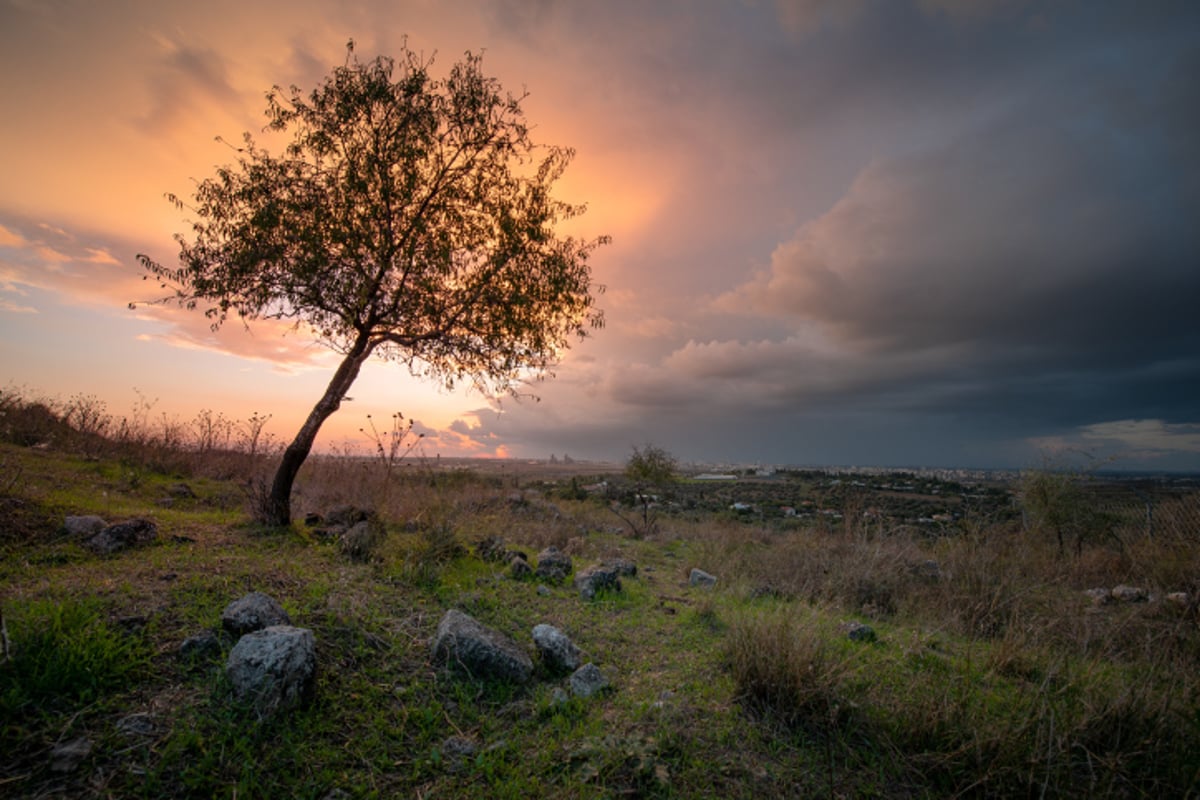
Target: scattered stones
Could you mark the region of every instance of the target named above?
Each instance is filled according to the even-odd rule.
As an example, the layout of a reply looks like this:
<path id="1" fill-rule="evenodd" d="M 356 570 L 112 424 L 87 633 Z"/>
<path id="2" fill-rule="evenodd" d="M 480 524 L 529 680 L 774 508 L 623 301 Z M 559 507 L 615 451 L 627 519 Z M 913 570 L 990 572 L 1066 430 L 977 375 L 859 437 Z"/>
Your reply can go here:
<path id="1" fill-rule="evenodd" d="M 483 625 L 465 613 L 452 609 L 447 612 L 439 624 L 431 646 L 435 660 L 476 679 L 497 679 L 520 683 L 527 682 L 531 677 L 533 666 L 531 659 L 519 646 L 508 637 Z"/>
<path id="2" fill-rule="evenodd" d="M 260 592 L 253 592 L 227 605 L 223 612 L 221 619 L 223 628 L 235 636 L 245 634 L 272 626 L 290 625 L 291 621 L 284 609 L 271 597 Z"/>
<path id="3" fill-rule="evenodd" d="M 75 771 L 86 758 L 90 755 L 92 747 L 91 741 L 84 736 L 55 745 L 50 752 L 50 768 L 53 773 L 67 773 Z"/>
<path id="4" fill-rule="evenodd" d="M 306 705 L 313 698 L 317 668 L 315 638 L 310 630 L 286 625 L 275 625 L 243 635 L 230 653 L 226 666 L 226 674 L 232 684 L 235 696 L 240 702 L 249 702 L 262 717 Z"/>
<path id="5" fill-rule="evenodd" d="M 363 562 L 369 561 L 374 552 L 386 539 L 387 532 L 383 522 L 373 516 L 368 519 L 356 523 L 339 537 L 339 547 L 342 554 L 354 561 Z"/>
<path id="6" fill-rule="evenodd" d="M 717 582 L 717 577 L 698 568 L 694 568 L 690 571 L 689 578 L 689 585 L 694 587 L 707 588 L 711 588 L 715 586 Z"/>
<path id="7" fill-rule="evenodd" d="M 1118 585 L 1112 589 L 1111 593 L 1114 600 L 1122 602 L 1145 602 L 1149 600 L 1149 594 L 1146 589 L 1125 585 Z"/>
<path id="8" fill-rule="evenodd" d="M 217 636 L 211 631 L 206 630 L 189 637 L 182 642 L 179 648 L 179 654 L 182 659 L 192 661 L 207 659 L 218 656 L 221 651 L 221 643 Z"/>
<path id="9" fill-rule="evenodd" d="M 107 522 L 101 517 L 94 515 L 69 515 L 65 517 L 63 528 L 67 535 L 74 538 L 85 538 L 97 534 L 107 526 Z"/>
<path id="10" fill-rule="evenodd" d="M 109 555 L 133 547 L 151 543 L 158 538 L 157 526 L 151 521 L 144 519 L 135 519 L 130 521 L 114 524 L 102 529 L 83 542 L 84 546 L 100 555 Z"/>
<path id="11" fill-rule="evenodd" d="M 594 663 L 589 662 L 578 669 L 570 676 L 569 683 L 574 695 L 581 698 L 587 698 L 597 694 L 609 688 L 609 682 Z"/>
<path id="12" fill-rule="evenodd" d="M 878 637 L 875 630 L 868 625 L 856 621 L 852 621 L 841 624 L 839 628 L 846 633 L 847 637 L 853 641 L 864 642 L 876 642 Z"/>
<path id="13" fill-rule="evenodd" d="M 573 570 L 573 565 L 570 557 L 563 553 L 556 546 L 551 546 L 538 553 L 536 573 L 538 578 L 555 582 L 563 581 Z"/>
<path id="14" fill-rule="evenodd" d="M 618 570 L 614 567 L 595 565 L 584 570 L 576 575 L 574 583 L 582 599 L 587 600 L 594 599 L 597 593 L 602 590 L 621 591 L 621 586 Z"/>
<path id="15" fill-rule="evenodd" d="M 581 653 L 577 646 L 561 631 L 557 628 L 548 624 L 539 624 L 532 629 L 532 637 L 542 661 L 552 673 L 570 672 L 578 669 L 581 664 Z"/>

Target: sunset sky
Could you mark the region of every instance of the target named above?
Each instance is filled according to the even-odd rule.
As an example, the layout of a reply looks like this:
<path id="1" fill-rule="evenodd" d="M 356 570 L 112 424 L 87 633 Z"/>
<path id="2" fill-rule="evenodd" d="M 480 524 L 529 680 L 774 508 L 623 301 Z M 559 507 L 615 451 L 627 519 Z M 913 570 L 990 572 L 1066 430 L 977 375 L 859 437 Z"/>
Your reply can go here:
<path id="1" fill-rule="evenodd" d="M 276 437 L 289 440 L 327 383 L 337 360 L 296 332 L 265 323 L 210 332 L 202 315 L 167 306 L 126 306 L 158 296 L 134 259 L 138 251 L 171 263 L 186 221 L 163 193 L 185 194 L 233 155 L 215 136 L 234 141 L 263 127 L 264 92 L 274 84 L 312 88 L 344 57 L 348 38 L 364 59 L 408 48 L 435 57 L 439 76 L 468 50 L 484 52 L 484 70 L 520 93 L 537 141 L 578 150 L 559 195 L 590 207 L 571 232 L 614 237 L 592 260 L 608 326 L 568 352 L 555 377 L 530 387 L 540 402 L 444 392 L 393 365 L 371 364 L 319 440 L 319 448 L 367 447 L 360 426 L 398 410 L 420 422 L 426 454 L 624 459 L 633 445 L 654 442 L 686 461 L 1023 467 L 1082 453 L 1117 468 L 1200 470 L 1200 3 L 1003 0 L 462 0 L 179 2 L 119 0 L 0 0 L 0 382 L 48 397 L 94 394 L 119 416 L 143 402 L 184 421 L 209 408 L 234 418 L 269 412 Z"/>

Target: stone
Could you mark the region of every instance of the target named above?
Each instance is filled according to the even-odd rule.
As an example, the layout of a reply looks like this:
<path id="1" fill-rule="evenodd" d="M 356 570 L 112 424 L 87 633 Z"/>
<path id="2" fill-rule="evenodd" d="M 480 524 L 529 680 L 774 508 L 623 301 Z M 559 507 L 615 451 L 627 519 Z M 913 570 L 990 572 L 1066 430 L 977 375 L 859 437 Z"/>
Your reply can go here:
<path id="1" fill-rule="evenodd" d="M 253 592 L 237 600 L 232 602 L 224 609 L 221 619 L 223 628 L 235 636 L 245 634 L 272 626 L 290 625 L 291 621 L 284 609 L 271 597 L 260 592 Z"/>
<path id="2" fill-rule="evenodd" d="M 864 642 L 873 642 L 877 640 L 877 635 L 873 628 L 868 625 L 854 621 L 841 624 L 840 629 L 846 633 L 847 637 L 853 641 Z"/>
<path id="3" fill-rule="evenodd" d="M 533 665 L 529 655 L 507 636 L 485 626 L 465 613 L 453 609 L 446 612 L 431 643 L 434 659 L 452 669 L 462 672 L 475 679 L 494 679 L 525 684 L 532 675 Z"/>
<path id="4" fill-rule="evenodd" d="M 550 589 L 544 585 L 538 585 L 537 589 L 537 593 L 541 596 L 547 597 L 553 595 Z"/>
<path id="5" fill-rule="evenodd" d="M 221 643 L 217 636 L 211 631 L 206 630 L 187 638 L 180 644 L 179 653 L 181 658 L 192 661 L 213 658 L 221 653 Z"/>
<path id="6" fill-rule="evenodd" d="M 509 566 L 509 575 L 515 580 L 523 580 L 528 578 L 533 574 L 533 570 L 525 559 L 515 555 L 511 559 Z"/>
<path id="7" fill-rule="evenodd" d="M 609 688 L 609 682 L 594 663 L 588 662 L 575 671 L 569 678 L 569 684 L 574 695 L 581 698 L 587 698 L 597 694 Z"/>
<path id="8" fill-rule="evenodd" d="M 1114 599 L 1121 602 L 1145 602 L 1149 600 L 1149 593 L 1143 588 L 1124 585 L 1118 585 L 1112 589 L 1111 594 Z"/>
<path id="9" fill-rule="evenodd" d="M 597 593 L 602 590 L 620 591 L 622 587 L 619 578 L 619 573 L 616 568 L 597 565 L 588 568 L 578 573 L 575 578 L 575 587 L 579 592 L 581 598 L 587 600 L 594 599 Z"/>
<path id="10" fill-rule="evenodd" d="M 542 661 L 552 673 L 572 672 L 581 666 L 581 653 L 577 646 L 559 629 L 548 624 L 537 624 L 532 631 L 532 637 Z"/>
<path id="11" fill-rule="evenodd" d="M 618 575 L 625 577 L 636 577 L 638 568 L 634 562 L 630 560 L 622 558 L 613 558 L 605 561 L 604 566 L 616 571 Z"/>
<path id="12" fill-rule="evenodd" d="M 352 560 L 360 562 L 366 562 L 370 559 L 375 551 L 386 539 L 386 528 L 376 516 L 356 523 L 339 537 L 339 548 L 343 554 Z"/>
<path id="13" fill-rule="evenodd" d="M 689 578 L 689 585 L 694 587 L 707 588 L 711 588 L 715 586 L 717 582 L 717 577 L 698 568 L 694 568 L 690 571 Z"/>
<path id="14" fill-rule="evenodd" d="M 240 702 L 249 703 L 263 717 L 306 705 L 312 699 L 315 692 L 317 664 L 315 638 L 311 630 L 286 625 L 275 625 L 243 635 L 230 653 L 226 666 L 226 674 L 233 687 L 235 698 Z"/>
<path id="15" fill-rule="evenodd" d="M 476 546 L 476 552 L 479 558 L 486 562 L 506 562 L 510 560 L 509 553 L 505 547 L 503 539 L 499 537 L 491 536 L 480 541 Z"/>
<path id="16" fill-rule="evenodd" d="M 442 742 L 440 750 L 445 766 L 449 771 L 456 772 L 462 769 L 479 751 L 478 745 L 472 740 L 463 736 L 450 736 Z"/>
<path id="17" fill-rule="evenodd" d="M 94 515 L 69 515 L 65 517 L 63 528 L 67 535 L 74 538 L 84 538 L 92 536 L 98 533 L 106 527 L 108 523 L 101 517 Z"/>
<path id="18" fill-rule="evenodd" d="M 1106 588 L 1094 588 L 1084 591 L 1085 596 L 1089 597 L 1094 605 L 1098 606 L 1107 604 L 1113 600 L 1111 592 Z"/>
<path id="19" fill-rule="evenodd" d="M 85 737 L 80 737 L 55 745 L 50 752 L 50 771 L 57 773 L 66 773 L 75 771 L 90 754 L 92 749 L 91 741 Z"/>
<path id="20" fill-rule="evenodd" d="M 1191 604 L 1191 596 L 1186 592 L 1173 592 L 1166 595 L 1164 599 L 1170 605 L 1181 611 L 1187 611 Z"/>
<path id="21" fill-rule="evenodd" d="M 136 519 L 110 525 L 84 541 L 83 545 L 99 555 L 109 555 L 133 547 L 149 544 L 158 538 L 157 526 L 153 522 L 143 519 Z"/>
<path id="22" fill-rule="evenodd" d="M 117 721 L 116 728 L 118 732 L 129 738 L 151 737 L 158 731 L 157 719 L 154 714 L 142 712 L 128 715 Z"/>
<path id="23" fill-rule="evenodd" d="M 331 526 L 340 526 L 348 529 L 375 516 L 374 512 L 348 504 L 334 507 L 325 516 L 325 522 Z"/>
<path id="24" fill-rule="evenodd" d="M 197 495 L 187 483 L 177 483 L 167 487 L 167 492 L 170 497 L 178 499 L 196 499 Z"/>
<path id="25" fill-rule="evenodd" d="M 555 706 L 560 706 L 570 701 L 570 696 L 562 687 L 555 687 L 552 692 L 551 697 L 551 703 Z"/>
<path id="26" fill-rule="evenodd" d="M 556 582 L 564 580 L 573 570 L 573 565 L 570 557 L 563 553 L 556 546 L 551 546 L 538 553 L 536 573 L 538 578 Z"/>

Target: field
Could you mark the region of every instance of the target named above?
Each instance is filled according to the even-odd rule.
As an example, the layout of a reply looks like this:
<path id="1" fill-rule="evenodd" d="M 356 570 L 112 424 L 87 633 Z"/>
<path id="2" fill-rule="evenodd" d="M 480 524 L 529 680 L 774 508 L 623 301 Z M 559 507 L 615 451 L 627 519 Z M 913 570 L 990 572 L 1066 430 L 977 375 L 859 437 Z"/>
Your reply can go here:
<path id="1" fill-rule="evenodd" d="M 1154 515 L 1113 505 L 1115 485 L 1036 474 L 1016 483 L 986 483 L 913 475 L 789 472 L 719 481 L 683 480 L 651 489 L 628 482 L 617 467 L 316 457 L 300 473 L 292 528 L 268 531 L 252 521 L 255 492 L 273 451 L 149 434 L 86 437 L 61 414 L 52 414 L 40 436 L 16 437 L 10 424 L 0 448 L 0 604 L 8 637 L 0 685 L 0 794 L 6 797 L 715 797 L 1184 797 L 1200 791 L 1200 496 L 1188 486 L 1141 486 Z M 305 707 L 264 720 L 234 699 L 223 665 L 235 640 L 219 631 L 222 609 L 250 591 L 266 592 L 317 639 L 316 697 Z M 460 609 L 534 653 L 529 631 L 544 622 L 565 631 L 610 681 L 610 691 L 587 698 L 563 696 L 567 681 L 539 665 L 528 685 L 466 679 L 433 662 L 429 641 L 447 609 Z M 571 556 L 576 570 L 616 556 L 637 564 L 620 589 L 583 600 L 571 583 L 511 578 L 507 564 L 481 558 L 478 545 L 489 537 L 535 558 L 552 544 Z M 67 514 L 117 521 L 146 517 L 159 528 L 156 542 L 102 557 L 62 530 Z M 387 535 L 358 561 L 302 518 L 346 504 L 375 510 Z M 218 635 L 219 650 L 188 659 L 181 643 L 205 630 Z M 689 584 L 693 567 L 718 577 L 712 589 Z"/>

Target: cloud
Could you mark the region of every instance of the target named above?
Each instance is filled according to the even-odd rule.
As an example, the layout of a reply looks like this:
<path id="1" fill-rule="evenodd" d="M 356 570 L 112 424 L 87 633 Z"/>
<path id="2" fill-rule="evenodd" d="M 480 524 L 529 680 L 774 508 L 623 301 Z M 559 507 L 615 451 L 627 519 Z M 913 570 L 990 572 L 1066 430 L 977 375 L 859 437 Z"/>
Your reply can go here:
<path id="1" fill-rule="evenodd" d="M 1200 453 L 1200 423 L 1170 424 L 1158 419 L 1129 419 L 1092 424 L 1081 428 L 1078 435 L 1084 440 L 1114 444 L 1140 451 L 1151 451 L 1163 454 L 1174 452 Z"/>

